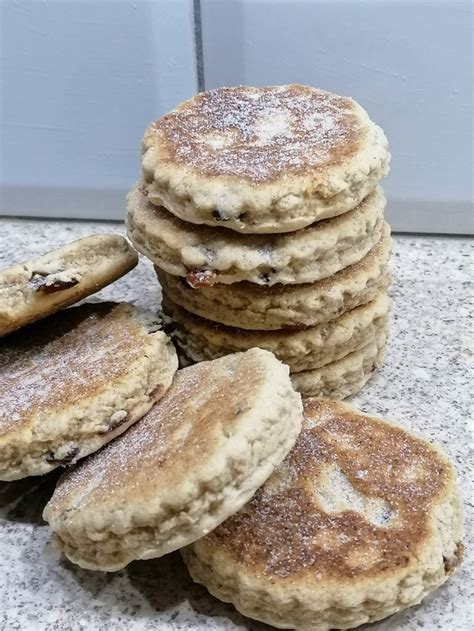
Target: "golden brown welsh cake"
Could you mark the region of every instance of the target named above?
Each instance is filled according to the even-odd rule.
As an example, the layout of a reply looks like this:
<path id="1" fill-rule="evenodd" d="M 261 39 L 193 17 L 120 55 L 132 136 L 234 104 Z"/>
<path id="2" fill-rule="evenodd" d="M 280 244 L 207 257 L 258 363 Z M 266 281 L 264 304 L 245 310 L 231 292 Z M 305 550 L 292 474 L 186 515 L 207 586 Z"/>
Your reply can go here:
<path id="1" fill-rule="evenodd" d="M 118 570 L 133 560 L 158 557 L 202 537 L 243 506 L 289 452 L 300 430 L 302 418 L 302 401 L 291 385 L 288 368 L 267 351 L 255 349 L 210 362 L 204 362 L 178 372 L 170 389 L 142 420 L 99 453 L 95 454 L 64 475 L 43 514 L 53 529 L 57 543 L 71 561 L 89 569 Z"/>
<path id="2" fill-rule="evenodd" d="M 358 205 L 375 187 L 388 170 L 389 157 L 386 139 L 381 129 L 370 120 L 365 110 L 353 100 L 303 85 L 218 88 L 197 95 L 154 123 L 146 130 L 142 143 L 142 170 L 151 202 L 168 210 L 187 222 L 220 226 L 241 232 L 254 233 L 288 232 L 300 229 L 316 221 L 344 213 Z"/>
<path id="3" fill-rule="evenodd" d="M 318 222 L 299 231 L 287 234 L 239 234 L 234 231 L 207 226 L 196 226 L 178 219 L 163 207 L 154 207 L 148 198 L 142 182 L 130 192 L 127 198 L 127 224 L 129 237 L 136 248 L 162 269 L 171 274 L 185 277 L 190 285 L 200 288 L 218 282 L 227 284 L 246 280 L 260 285 L 295 284 L 311 282 L 325 278 L 361 260 L 380 239 L 384 224 L 383 215 L 386 202 L 381 189 L 377 188 L 356 207 L 340 216 Z"/>
<path id="4" fill-rule="evenodd" d="M 289 366 L 291 373 L 315 369 L 340 359 L 366 346 L 377 336 L 385 332 L 388 326 L 390 301 L 385 292 L 379 292 L 371 302 L 348 311 L 339 317 L 327 322 L 300 330 L 288 329 L 272 331 L 249 331 L 226 326 L 193 315 L 172 302 L 167 295 L 163 294 L 162 309 L 171 322 L 169 332 L 177 345 L 187 357 L 196 362 L 214 359 L 230 353 L 244 351 L 254 347 L 262 348 L 273 352 L 275 356 Z"/>
<path id="5" fill-rule="evenodd" d="M 338 360 L 324 365 L 318 368 L 289 373 L 294 388 L 305 398 L 315 397 L 339 400 L 344 399 L 357 393 L 369 380 L 383 361 L 388 337 L 388 326 L 376 333 L 372 341 L 360 349 L 352 352 Z M 177 346 L 179 362 L 181 367 L 188 367 L 196 362 L 187 356 L 181 348 Z M 172 323 L 166 323 L 166 327 L 174 328 Z"/>
<path id="6" fill-rule="evenodd" d="M 292 451 L 247 505 L 207 536 L 182 552 L 193 579 L 205 585 L 213 595 L 234 605 L 243 614 L 281 628 L 292 628 L 304 631 L 325 631 L 336 628 L 343 629 L 378 620 L 419 602 L 449 577 L 461 560 L 463 547 L 462 511 L 454 467 L 440 449 L 388 422 L 367 416 L 342 403 L 310 399 L 305 401 L 303 429 Z"/>
<path id="7" fill-rule="evenodd" d="M 0 270 L 0 337 L 27 324 L 47 316 L 84 298 L 116 280 L 136 266 L 139 256 L 122 236 L 111 234 L 102 234 L 89 236 L 65 245 L 46 254 L 20 264 Z"/>
<path id="8" fill-rule="evenodd" d="M 372 341 L 358 350 L 352 352 L 338 360 L 324 365 L 318 368 L 296 372 L 291 374 L 292 383 L 296 390 L 304 397 L 316 397 L 340 400 L 355 394 L 367 383 L 383 360 L 388 337 L 388 325 L 384 329 L 377 331 Z"/>
<path id="9" fill-rule="evenodd" d="M 68 309 L 29 326 L 0 340 L 0 480 L 9 480 L 45 473 L 61 465 L 68 465 L 91 453 L 123 432 L 145 414 L 168 388 L 177 369 L 177 356 L 170 339 L 161 331 L 155 315 L 123 303 L 96 303 Z"/>
<path id="10" fill-rule="evenodd" d="M 245 281 L 226 285 L 220 283 L 195 290 L 181 277 L 169 274 L 155 267 L 160 285 L 172 301 L 195 315 L 230 326 L 251 330 L 274 330 L 315 326 L 333 319 L 352 309 L 369 302 L 382 290 L 386 290 L 390 282 L 388 264 L 391 248 L 390 227 L 385 223 L 379 240 L 363 259 L 329 277 L 313 283 L 294 285 L 278 284 L 266 287 Z"/>

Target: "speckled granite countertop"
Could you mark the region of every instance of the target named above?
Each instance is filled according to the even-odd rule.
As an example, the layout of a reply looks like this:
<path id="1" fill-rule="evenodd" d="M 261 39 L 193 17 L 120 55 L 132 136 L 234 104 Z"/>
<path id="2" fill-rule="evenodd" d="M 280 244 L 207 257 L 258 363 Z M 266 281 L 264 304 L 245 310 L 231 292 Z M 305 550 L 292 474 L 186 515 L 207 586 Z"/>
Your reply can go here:
<path id="1" fill-rule="evenodd" d="M 151 630 L 262 630 L 270 628 L 243 618 L 233 608 L 214 599 L 202 588 L 193 584 L 177 553 L 158 560 L 131 563 L 125 570 L 111 574 L 85 571 L 61 559 L 51 548 L 48 528 L 41 518 L 42 509 L 52 491 L 57 474 L 53 473 L 40 478 L 0 484 L 0 630 L 60 631 L 81 629 L 122 631 Z M 473 327 L 472 290 L 469 286 L 469 265 L 472 261 L 473 241 L 458 238 L 397 236 L 394 240 L 392 294 L 394 301 L 390 344 L 384 366 L 352 402 L 362 410 L 394 420 L 442 444 L 457 464 L 466 504 L 466 525 L 472 524 L 472 480 L 469 462 L 474 446 L 468 432 L 472 411 L 472 383 Z M 467 540 L 467 554 L 462 568 L 447 584 L 418 606 L 381 622 L 359 628 L 374 631 L 414 631 L 422 628 L 428 631 L 464 631 L 472 628 L 474 593 L 472 578 L 472 541 Z M 20 261 L 68 241 L 95 232 L 123 232 L 121 225 L 102 223 L 0 220 L 0 267 Z M 105 299 L 126 300 L 156 309 L 160 298 L 151 265 L 142 259 L 140 265 L 128 275 L 97 295 Z"/>

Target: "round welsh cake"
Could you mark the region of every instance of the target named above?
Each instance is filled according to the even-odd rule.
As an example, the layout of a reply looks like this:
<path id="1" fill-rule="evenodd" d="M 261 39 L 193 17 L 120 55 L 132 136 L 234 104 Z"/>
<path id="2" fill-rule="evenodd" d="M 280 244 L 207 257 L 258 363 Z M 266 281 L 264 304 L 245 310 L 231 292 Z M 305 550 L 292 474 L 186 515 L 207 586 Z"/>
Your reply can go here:
<path id="1" fill-rule="evenodd" d="M 220 226 L 241 232 L 254 233 L 288 232 L 300 229 L 316 221 L 344 213 L 358 205 L 375 187 L 388 170 L 389 157 L 386 139 L 381 129 L 371 121 L 365 110 L 352 99 L 303 85 L 286 85 L 257 88 L 249 87 L 217 88 L 197 95 L 154 123 L 146 130 L 142 143 L 142 170 L 151 202 L 168 210 L 187 222 Z"/>
<path id="2" fill-rule="evenodd" d="M 231 284 L 219 283 L 195 290 L 182 277 L 169 274 L 155 266 L 155 270 L 161 287 L 172 301 L 197 316 L 226 325 L 249 330 L 273 330 L 314 326 L 331 320 L 350 310 L 373 300 L 381 290 L 386 290 L 391 281 L 388 266 L 391 247 L 390 227 L 385 223 L 379 240 L 363 259 L 326 278 L 312 283 L 302 284 L 264 286 L 245 281 Z"/>
<path id="3" fill-rule="evenodd" d="M 316 397 L 340 400 L 355 394 L 360 391 L 373 375 L 377 368 L 382 364 L 388 337 L 388 326 L 376 333 L 372 341 L 358 350 L 352 352 L 338 360 L 324 365 L 318 368 L 300 371 L 291 374 L 292 383 L 296 390 L 304 397 Z"/>
<path id="4" fill-rule="evenodd" d="M 62 246 L 43 255 L 0 271 L 0 336 L 8 333 L 75 303 L 92 294 L 121 277 L 137 265 L 138 255 L 122 236 L 111 234 L 101 234 L 89 236 Z"/>
<path id="5" fill-rule="evenodd" d="M 208 533 L 247 502 L 289 452 L 300 430 L 302 419 L 302 401 L 291 385 L 288 368 L 267 351 L 254 348 L 245 353 L 234 354 L 211 362 L 204 362 L 179 371 L 167 393 L 142 420 L 99 453 L 95 454 L 64 475 L 43 514 L 54 531 L 57 544 L 70 560 L 85 568 L 112 571 L 122 568 L 133 560 L 158 557 L 192 542 Z"/>
<path id="6" fill-rule="evenodd" d="M 171 319 L 169 330 L 164 324 L 164 329 L 173 337 L 175 342 L 188 358 L 196 362 L 213 359 L 230 353 L 248 350 L 253 347 L 259 347 L 273 352 L 275 356 L 289 366 L 292 373 L 315 369 L 340 359 L 355 351 L 367 346 L 376 336 L 384 333 L 388 327 L 390 301 L 386 294 L 381 292 L 371 302 L 356 308 L 331 321 L 301 330 L 249 331 L 226 326 L 209 321 L 189 313 L 175 304 L 164 293 L 162 305 L 166 322 Z"/>
<path id="7" fill-rule="evenodd" d="M 461 561 L 463 548 L 462 510 L 454 467 L 440 449 L 388 422 L 367 416 L 342 403 L 311 399 L 305 401 L 305 417 L 302 431 L 293 450 L 246 506 L 211 533 L 182 552 L 193 579 L 205 585 L 211 593 L 224 601 L 233 603 L 241 613 L 279 628 L 290 628 L 305 631 L 324 631 L 349 628 L 378 620 L 417 603 L 446 580 Z"/>
<path id="8" fill-rule="evenodd" d="M 168 388 L 177 369 L 177 356 L 170 339 L 161 331 L 155 315 L 123 303 L 95 303 L 67 309 L 27 327 L 0 340 L 0 480 L 11 480 L 31 475 L 43 474 L 61 465 L 68 465 L 93 452 L 120 434 L 145 414 Z"/>
<path id="9" fill-rule="evenodd" d="M 380 239 L 384 225 L 383 214 L 386 202 L 382 191 L 379 186 L 355 208 L 340 216 L 322 221 L 293 233 L 285 234 L 241 234 L 207 226 L 196 227 L 175 217 L 163 207 L 157 207 L 150 203 L 142 182 L 130 192 L 127 198 L 127 224 L 129 237 L 136 248 L 162 269 L 170 274 L 184 277 L 191 286 L 200 288 L 219 283 L 228 284 L 246 280 L 259 285 L 294 284 L 313 282 L 327 277 L 363 259 Z"/>

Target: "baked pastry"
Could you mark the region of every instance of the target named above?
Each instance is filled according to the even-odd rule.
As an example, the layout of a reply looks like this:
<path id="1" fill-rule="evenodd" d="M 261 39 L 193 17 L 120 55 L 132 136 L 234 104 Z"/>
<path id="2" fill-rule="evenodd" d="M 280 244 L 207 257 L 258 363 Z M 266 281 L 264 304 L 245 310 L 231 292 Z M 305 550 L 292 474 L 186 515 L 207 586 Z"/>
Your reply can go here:
<path id="1" fill-rule="evenodd" d="M 167 390 L 177 369 L 178 360 L 172 342 L 162 331 L 155 315 L 124 303 L 95 303 L 67 309 L 12 334 L 0 341 L 0 480 L 12 480 L 32 475 L 41 475 L 62 465 L 68 465 L 97 450 L 123 432 L 144 415 Z"/>
<path id="2" fill-rule="evenodd" d="M 448 579 L 462 558 L 463 536 L 462 506 L 453 465 L 439 448 L 391 423 L 365 415 L 342 403 L 309 399 L 304 403 L 305 417 L 302 431 L 293 450 L 246 506 L 207 536 L 181 552 L 194 580 L 206 586 L 212 594 L 224 601 L 233 603 L 241 613 L 279 628 L 318 631 L 349 628 L 378 620 L 417 603 Z"/>
<path id="3" fill-rule="evenodd" d="M 268 287 L 245 281 L 232 284 L 217 284 L 195 290 L 182 277 L 169 274 L 155 266 L 155 270 L 160 284 L 166 294 L 172 301 L 193 314 L 229 326 L 251 330 L 272 330 L 310 327 L 332 320 L 348 311 L 373 300 L 379 292 L 387 289 L 390 283 L 388 264 L 391 248 L 390 227 L 385 223 L 379 240 L 363 259 L 329 277 L 313 283 L 286 285 L 278 284 Z"/>
<path id="4" fill-rule="evenodd" d="M 244 351 L 254 347 L 262 348 L 273 352 L 278 359 L 290 366 L 290 373 L 315 369 L 340 359 L 372 342 L 375 336 L 384 333 L 388 327 L 390 301 L 385 292 L 380 292 L 371 302 L 348 311 L 339 317 L 327 322 L 300 330 L 289 329 L 273 331 L 249 331 L 218 324 L 188 313 L 182 308 L 176 305 L 163 293 L 162 309 L 165 315 L 165 331 L 171 335 L 177 345 L 187 357 L 196 362 L 214 359 L 230 353 Z M 168 318 L 172 322 L 167 326 Z"/>
<path id="5" fill-rule="evenodd" d="M 364 109 L 353 100 L 307 86 L 294 84 L 285 86 L 217 88 L 197 95 L 149 126 L 142 141 L 142 169 L 150 201 L 188 222 L 222 227 L 245 233 L 273 233 L 294 231 L 326 218 L 342 214 L 357 206 L 375 187 L 388 170 L 389 156 L 384 132 L 370 120 Z"/>
<path id="6" fill-rule="evenodd" d="M 127 198 L 127 224 L 129 237 L 136 248 L 162 269 L 171 274 L 185 277 L 190 285 L 197 288 L 205 287 L 218 282 L 227 284 L 245 280 L 261 285 L 308 283 L 325 278 L 361 260 L 380 239 L 384 223 L 383 214 L 386 202 L 381 189 L 377 188 L 355 208 L 337 217 L 319 222 L 296 232 L 287 234 L 259 235 L 239 234 L 233 231 L 205 226 L 196 226 L 178 219 L 162 207 L 155 207 L 148 200 L 143 183 L 132 189 Z"/>
<path id="7" fill-rule="evenodd" d="M 360 391 L 373 375 L 376 370 L 382 363 L 388 338 L 388 327 L 376 333 L 372 341 L 360 349 L 352 352 L 338 360 L 327 364 L 319 368 L 296 372 L 291 374 L 292 383 L 296 390 L 304 397 L 316 397 L 340 400 L 353 395 Z"/>
<path id="8" fill-rule="evenodd" d="M 287 368 L 266 350 L 254 349 L 247 352 L 228 356 L 212 362 L 203 362 L 178 372 L 170 389 L 139 423 L 104 449 L 65 474 L 44 511 L 44 518 L 50 523 L 59 547 L 71 561 L 85 568 L 112 571 L 122 568 L 134 559 L 158 557 L 202 537 L 243 506 L 289 452 L 300 430 L 302 418 L 301 398 L 292 387 Z"/>
<path id="9" fill-rule="evenodd" d="M 368 344 L 360 349 L 349 354 L 336 361 L 324 365 L 319 368 L 290 373 L 290 377 L 294 387 L 304 398 L 315 397 L 340 400 L 353 395 L 360 391 L 373 375 L 376 370 L 382 363 L 388 337 L 388 327 L 376 334 L 373 340 Z M 177 348 L 180 366 L 185 367 L 192 365 L 194 361 L 187 356 L 179 347 Z"/>
<path id="10" fill-rule="evenodd" d="M 122 236 L 112 234 L 101 234 L 89 236 L 65 245 L 46 254 L 20 264 L 0 270 L 0 335 L 4 335 L 27 324 L 47 316 L 92 294 L 121 277 L 137 265 L 138 259 L 137 253 Z"/>

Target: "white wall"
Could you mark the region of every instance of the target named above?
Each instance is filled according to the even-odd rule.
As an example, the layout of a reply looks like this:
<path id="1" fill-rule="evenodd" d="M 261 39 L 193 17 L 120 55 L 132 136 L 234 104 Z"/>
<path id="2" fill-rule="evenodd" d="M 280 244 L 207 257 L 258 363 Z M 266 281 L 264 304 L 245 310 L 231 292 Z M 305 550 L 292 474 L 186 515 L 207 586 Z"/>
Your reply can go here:
<path id="1" fill-rule="evenodd" d="M 438 2 L 361 0 L 201 0 L 205 79 L 206 87 L 237 84 L 263 85 L 296 82 L 306 83 L 356 98 L 387 132 L 393 156 L 390 175 L 384 184 L 389 200 L 388 215 L 394 229 L 427 232 L 472 232 L 474 227 L 472 209 L 473 161 L 472 136 L 472 2 L 447 0 Z"/>
<path id="2" fill-rule="evenodd" d="M 2 0 L 2 41 L 1 184 L 0 213 L 25 215 L 123 218 L 125 193 L 139 174 L 139 141 L 146 124 L 197 91 L 196 69 L 202 61 L 206 87 L 237 84 L 307 83 L 356 97 L 387 131 L 393 152 L 392 171 L 385 186 L 389 201 L 388 215 L 395 230 L 462 233 L 472 232 L 472 41 L 470 1 L 377 0 L 201 0 L 203 59 L 196 60 L 193 0 Z"/>
<path id="3" fill-rule="evenodd" d="M 2 2 L 2 57 L 1 173 L 3 186 L 0 213 L 22 215 L 124 218 L 124 194 L 138 177 L 140 139 L 146 125 L 197 90 L 195 65 L 193 0 L 53 0 L 49 2 L 38 0 L 7 1 Z"/>

